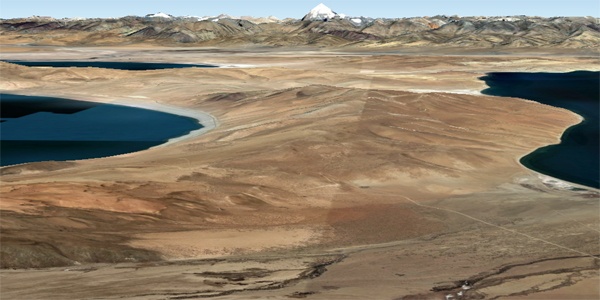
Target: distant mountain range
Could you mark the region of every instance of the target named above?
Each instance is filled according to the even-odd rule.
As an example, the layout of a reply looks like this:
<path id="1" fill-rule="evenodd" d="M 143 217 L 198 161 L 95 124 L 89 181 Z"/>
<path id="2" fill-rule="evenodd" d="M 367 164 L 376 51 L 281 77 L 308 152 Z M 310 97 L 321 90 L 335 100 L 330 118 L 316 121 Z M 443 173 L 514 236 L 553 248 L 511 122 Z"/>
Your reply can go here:
<path id="1" fill-rule="evenodd" d="M 223 14 L 216 16 L 206 16 L 202 17 L 194 16 L 187 16 L 177 17 L 166 13 L 158 12 L 160 13 L 150 14 L 146 15 L 145 18 L 152 18 L 150 19 L 158 18 L 175 20 L 194 21 L 217 21 L 221 19 L 235 19 L 246 20 L 256 24 L 267 23 L 274 23 L 281 21 L 277 18 L 272 16 L 266 17 L 258 17 L 246 16 L 236 17 L 225 14 Z"/>
<path id="2" fill-rule="evenodd" d="M 235 17 L 227 15 L 201 17 L 191 16 L 177 17 L 164 13 L 106 19 L 56 19 L 48 17 L 35 17 L 0 20 L 0 44 L 19 43 L 61 45 L 114 45 L 138 43 L 151 43 L 163 45 L 188 44 L 203 46 L 317 46 L 400 47 L 501 47 L 600 48 L 600 19 L 592 17 L 561 17 L 547 18 L 528 16 L 490 17 L 471 17 L 443 16 L 404 18 L 393 19 L 389 18 L 350 17 L 335 12 L 323 4 L 319 4 L 302 18 L 280 20 L 274 17 Z"/>

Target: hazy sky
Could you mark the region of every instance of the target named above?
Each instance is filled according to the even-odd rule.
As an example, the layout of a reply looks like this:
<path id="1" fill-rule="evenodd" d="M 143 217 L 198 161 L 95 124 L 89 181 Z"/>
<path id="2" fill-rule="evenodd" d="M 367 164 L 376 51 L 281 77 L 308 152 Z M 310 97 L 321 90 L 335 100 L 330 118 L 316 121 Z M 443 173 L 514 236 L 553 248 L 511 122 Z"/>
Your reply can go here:
<path id="1" fill-rule="evenodd" d="M 429 16 L 440 14 L 467 16 L 479 15 L 490 16 L 522 15 L 553 16 L 600 16 L 600 0 L 446 0 L 331 0 L 318 1 L 306 0 L 151 0 L 0 0 L 0 18 L 25 17 L 35 15 L 57 17 L 120 17 L 128 15 L 145 15 L 150 13 L 163 12 L 178 16 L 209 16 L 224 13 L 234 16 L 248 15 L 255 16 L 275 16 L 279 18 L 293 17 L 300 18 L 316 5 L 322 2 L 338 13 L 343 13 L 350 16 L 393 17 Z"/>

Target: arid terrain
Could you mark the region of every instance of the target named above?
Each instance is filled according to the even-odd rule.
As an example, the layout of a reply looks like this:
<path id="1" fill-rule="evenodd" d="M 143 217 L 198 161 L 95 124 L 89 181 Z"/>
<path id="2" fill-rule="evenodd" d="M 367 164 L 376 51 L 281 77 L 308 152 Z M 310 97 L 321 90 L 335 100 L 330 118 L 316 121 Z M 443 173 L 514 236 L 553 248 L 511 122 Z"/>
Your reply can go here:
<path id="1" fill-rule="evenodd" d="M 225 15 L 209 18 L 161 16 L 165 17 L 147 17 L 131 16 L 113 19 L 59 19 L 35 16 L 26 18 L 0 20 L 0 43 L 5 44 L 21 44 L 71 46 L 159 45 L 168 46 L 172 45 L 214 47 L 255 47 L 259 46 L 276 47 L 357 47 L 365 50 L 415 47 L 444 48 L 515 48 L 532 47 L 548 49 L 558 48 L 569 49 L 597 49 L 600 45 L 600 27 L 598 17 L 558 17 L 546 18 L 531 16 L 479 17 L 441 16 L 389 19 L 385 18 L 343 17 L 336 15 L 332 18 L 322 17 L 278 20 L 267 18 L 238 18 Z"/>
<path id="2" fill-rule="evenodd" d="M 362 47 L 322 50 L 311 48 L 212 48 L 139 45 L 95 47 L 53 46 L 26 46 L 2 45 L 0 59 L 45 60 L 155 61 L 216 64 L 224 68 L 198 68 L 145 71 L 128 71 L 93 68 L 34 68 L 0 62 L 0 90 L 11 93 L 55 96 L 176 111 L 182 109 L 211 121 L 212 130 L 148 150 L 111 157 L 76 161 L 31 163 L 1 168 L 1 245 L 0 298 L 5 299 L 296 299 L 443 299 L 450 293 L 457 299 L 595 299 L 599 298 L 600 226 L 598 190 L 567 183 L 537 173 L 520 165 L 518 159 L 540 146 L 557 143 L 564 130 L 582 120 L 575 113 L 526 100 L 481 95 L 486 84 L 478 78 L 489 72 L 600 70 L 597 51 L 588 49 L 540 48 L 463 51 L 436 47 L 376 52 Z M 460 288 L 466 280 L 472 289 Z"/>

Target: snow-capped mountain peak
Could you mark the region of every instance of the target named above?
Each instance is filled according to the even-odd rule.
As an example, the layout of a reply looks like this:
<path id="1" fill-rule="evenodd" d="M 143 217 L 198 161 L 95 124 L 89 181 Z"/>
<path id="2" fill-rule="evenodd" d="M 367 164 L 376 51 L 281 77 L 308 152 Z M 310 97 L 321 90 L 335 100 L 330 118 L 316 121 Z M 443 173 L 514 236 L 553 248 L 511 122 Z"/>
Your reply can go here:
<path id="1" fill-rule="evenodd" d="M 304 20 L 327 20 L 335 17 L 339 17 L 339 15 L 333 11 L 328 7 L 322 3 L 321 3 L 314 8 L 306 15 L 301 19 Z"/>
<path id="2" fill-rule="evenodd" d="M 148 18 L 165 18 L 170 19 L 175 17 L 171 15 L 164 13 L 160 12 L 155 14 L 149 14 L 145 16 Z"/>

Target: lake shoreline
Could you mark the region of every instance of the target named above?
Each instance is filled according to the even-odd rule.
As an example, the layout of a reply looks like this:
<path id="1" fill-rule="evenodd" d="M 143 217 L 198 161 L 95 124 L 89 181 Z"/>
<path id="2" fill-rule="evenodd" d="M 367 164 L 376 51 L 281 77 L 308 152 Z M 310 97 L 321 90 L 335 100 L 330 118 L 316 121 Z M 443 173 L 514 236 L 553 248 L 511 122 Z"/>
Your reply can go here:
<path id="1" fill-rule="evenodd" d="M 219 119 L 217 130 L 166 147 L 107 158 L 73 162 L 30 164 L 2 171 L 4 271 L 6 275 L 1 295 L 14 298 L 89 298 L 190 296 L 190 291 L 231 292 L 228 298 L 309 297 L 353 299 L 414 297 L 442 298 L 461 289 L 455 283 L 467 280 L 474 283 L 466 295 L 495 298 L 511 293 L 528 293 L 528 297 L 588 296 L 597 290 L 595 259 L 581 254 L 596 253 L 598 214 L 598 192 L 552 188 L 514 160 L 534 147 L 556 142 L 556 137 L 578 119 L 567 111 L 515 98 L 490 97 L 483 95 L 443 94 L 443 90 L 483 90 L 486 84 L 476 78 L 492 71 L 568 71 L 597 65 L 597 60 L 567 57 L 510 57 L 394 55 L 339 55 L 319 51 L 281 54 L 280 49 L 242 52 L 149 50 L 142 43 L 135 48 L 35 49 L 19 56 L 76 58 L 107 57 L 260 65 L 258 68 L 197 70 L 191 69 L 137 73 L 92 69 L 33 69 L 0 63 L 2 86 L 15 92 L 60 96 L 106 103 L 121 99 L 136 105 L 164 104 L 183 107 L 185 111 L 205 110 Z M 245 94 L 242 101 L 207 101 L 216 96 L 236 93 Z M 240 290 L 240 284 L 282 286 L 275 290 Z M 570 280 L 578 284 L 538 292 L 537 287 L 551 287 Z M 200 255 L 222 255 L 219 259 L 191 260 Z M 513 289 L 494 279 L 505 275 Z M 407 89 L 421 91 L 434 88 L 436 93 L 410 93 Z M 297 274 L 321 274 L 314 278 L 298 278 Z M 250 243 L 234 243 L 243 235 Z M 508 269 L 499 276 L 494 270 Z M 140 283 L 125 286 L 124 281 Z"/>
<path id="2" fill-rule="evenodd" d="M 218 119 L 212 115 L 206 112 L 183 107 L 166 104 L 161 103 L 155 100 L 152 102 L 146 102 L 142 103 L 138 101 L 130 100 L 118 100 L 113 102 L 110 102 L 110 104 L 127 106 L 137 108 L 153 110 L 176 115 L 196 119 L 202 128 L 192 131 L 187 134 L 169 139 L 168 141 L 159 145 L 149 148 L 150 149 L 167 146 L 178 142 L 200 136 L 218 127 L 219 126 Z"/>
<path id="3" fill-rule="evenodd" d="M 570 190 L 577 189 L 591 189 L 599 191 L 600 189 L 556 177 L 536 170 L 527 166 L 521 162 L 523 158 L 531 154 L 541 148 L 553 145 L 559 144 L 561 138 L 565 132 L 574 126 L 576 126 L 583 122 L 584 118 L 577 114 L 569 110 L 568 111 L 580 117 L 580 122 L 577 123 L 565 128 L 565 130 L 559 135 L 557 135 L 558 142 L 553 144 L 549 144 L 541 147 L 534 148 L 529 152 L 520 156 L 515 160 L 518 165 L 525 169 L 529 172 L 532 173 L 546 185 L 553 188 L 558 189 L 566 189 Z M 523 99 L 523 100 L 530 101 L 530 100 Z"/>
<path id="4" fill-rule="evenodd" d="M 169 114 L 175 116 L 193 119 L 200 128 L 189 131 L 185 134 L 172 137 L 165 139 L 162 143 L 153 145 L 136 151 L 128 151 L 112 155 L 104 155 L 84 158 L 62 159 L 47 159 L 41 161 L 77 161 L 113 157 L 123 155 L 128 155 L 159 147 L 163 147 L 199 136 L 217 127 L 219 122 L 215 117 L 205 112 L 197 110 L 166 104 L 161 103 L 156 100 L 147 99 L 133 100 L 126 99 L 114 100 L 104 98 L 92 97 L 80 97 L 69 95 L 54 95 L 46 97 L 53 97 L 75 101 L 94 103 L 96 105 L 110 105 L 128 107 Z M 37 161 L 28 161 L 4 165 L 0 166 L 0 168 L 17 166 L 35 162 Z M 45 97 L 42 95 L 34 95 L 25 93 L 18 95 L 37 97 Z"/>
<path id="5" fill-rule="evenodd" d="M 519 165 L 540 174 L 560 180 L 573 186 L 582 186 L 588 188 L 599 189 L 598 178 L 598 170 L 594 166 L 598 165 L 598 127 L 596 123 L 598 119 L 597 111 L 598 107 L 598 85 L 596 81 L 600 73 L 593 71 L 580 71 L 564 73 L 542 72 L 491 72 L 478 79 L 485 81 L 488 88 L 481 91 L 483 94 L 495 96 L 516 98 L 558 109 L 568 111 L 577 118 L 572 124 L 564 129 L 555 142 L 534 149 L 530 152 L 518 158 Z"/>

